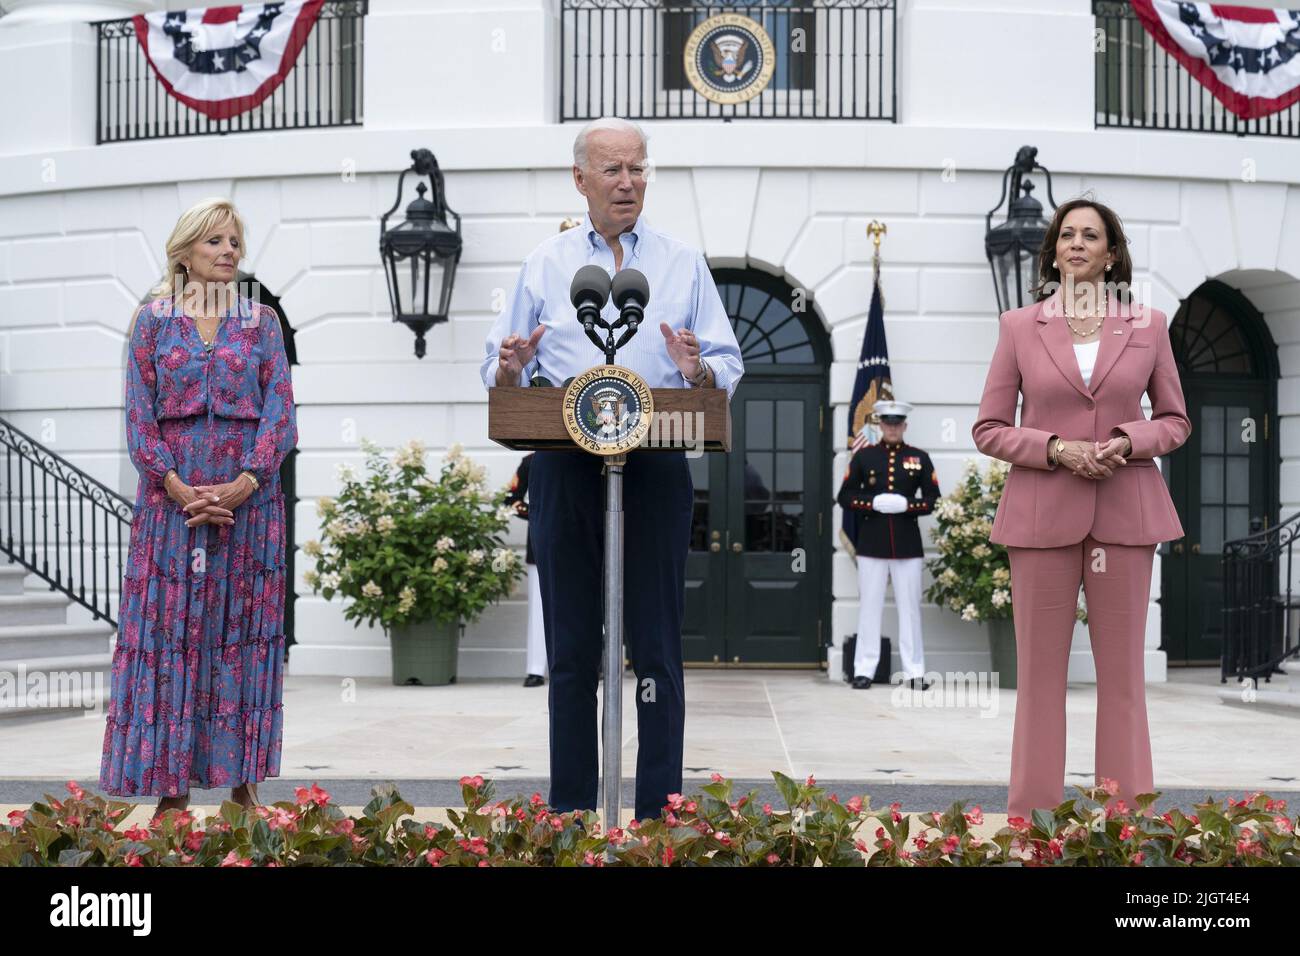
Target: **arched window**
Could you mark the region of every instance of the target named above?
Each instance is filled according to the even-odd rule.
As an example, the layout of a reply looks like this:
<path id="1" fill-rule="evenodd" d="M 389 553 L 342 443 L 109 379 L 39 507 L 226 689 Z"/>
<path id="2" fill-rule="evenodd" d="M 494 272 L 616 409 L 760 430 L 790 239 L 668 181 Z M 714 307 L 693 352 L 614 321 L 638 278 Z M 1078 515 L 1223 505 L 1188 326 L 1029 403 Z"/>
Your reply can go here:
<path id="1" fill-rule="evenodd" d="M 1267 344 L 1261 339 L 1264 322 L 1258 311 L 1242 294 L 1216 279 L 1204 283 L 1183 301 L 1170 326 L 1171 344 L 1181 373 L 1185 375 L 1222 375 L 1256 379 L 1270 379 L 1269 369 L 1264 368 L 1262 360 L 1268 353 Z"/>
<path id="2" fill-rule="evenodd" d="M 746 369 L 746 375 L 824 370 L 829 366 L 829 344 L 812 307 L 811 299 L 804 290 L 796 290 L 780 278 L 752 269 L 715 269 L 713 274 L 725 307 L 731 319 Z"/>

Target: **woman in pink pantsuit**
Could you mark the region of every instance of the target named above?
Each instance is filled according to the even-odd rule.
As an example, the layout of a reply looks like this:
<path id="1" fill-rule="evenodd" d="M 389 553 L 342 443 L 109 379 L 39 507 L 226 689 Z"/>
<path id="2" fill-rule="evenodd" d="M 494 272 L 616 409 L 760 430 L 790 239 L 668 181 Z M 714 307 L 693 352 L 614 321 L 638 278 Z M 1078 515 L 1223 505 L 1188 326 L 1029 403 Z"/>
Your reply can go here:
<path id="1" fill-rule="evenodd" d="M 1132 806 L 1136 795 L 1154 789 L 1145 701 L 1144 642 L 1155 546 L 1184 535 L 1180 520 L 1154 459 L 1183 445 L 1191 431 L 1164 313 L 1138 304 L 1129 294 L 1132 267 L 1122 226 L 1110 208 L 1088 200 L 1073 200 L 1058 207 L 1040 252 L 1038 301 L 1000 315 L 998 338 L 972 435 L 979 451 L 1012 464 L 988 540 L 1008 546 L 1017 652 L 1017 695 L 1008 801 L 1008 815 L 1028 818 L 1033 808 L 1055 808 L 1063 796 L 1066 733 L 1065 696 L 1069 652 L 1080 584 L 1084 587 L 1097 677 L 1096 779 L 1117 781 L 1117 797 Z M 1139 407 L 1144 391 L 1153 405 L 1150 420 Z M 1019 427 L 1015 424 L 1017 396 L 1023 396 Z"/>

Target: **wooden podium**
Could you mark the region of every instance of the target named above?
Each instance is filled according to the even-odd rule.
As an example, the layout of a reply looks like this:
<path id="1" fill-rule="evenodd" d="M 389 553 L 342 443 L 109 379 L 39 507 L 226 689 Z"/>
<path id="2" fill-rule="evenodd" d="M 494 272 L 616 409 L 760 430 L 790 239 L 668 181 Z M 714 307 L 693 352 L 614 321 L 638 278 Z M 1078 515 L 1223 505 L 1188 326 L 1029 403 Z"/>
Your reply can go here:
<path id="1" fill-rule="evenodd" d="M 604 567 L 605 629 L 606 642 L 603 696 L 601 806 L 604 831 L 619 825 L 621 814 L 621 698 L 623 667 L 623 529 L 622 480 L 627 454 L 651 454 L 657 451 L 702 450 L 728 452 L 731 446 L 729 400 L 724 388 L 658 388 L 649 390 L 653 400 L 652 424 L 649 439 L 626 454 L 605 455 L 606 497 Z M 488 438 L 513 450 L 579 450 L 564 421 L 564 387 L 498 386 L 489 389 Z M 656 428 L 653 419 L 659 416 L 662 427 Z"/>

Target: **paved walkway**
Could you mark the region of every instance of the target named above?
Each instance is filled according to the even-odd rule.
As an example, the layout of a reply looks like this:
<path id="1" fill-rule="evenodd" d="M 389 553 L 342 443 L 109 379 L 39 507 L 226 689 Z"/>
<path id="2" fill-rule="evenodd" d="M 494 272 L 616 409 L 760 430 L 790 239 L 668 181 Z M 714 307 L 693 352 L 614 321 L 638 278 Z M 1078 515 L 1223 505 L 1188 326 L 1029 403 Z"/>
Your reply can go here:
<path id="1" fill-rule="evenodd" d="M 931 809 L 968 796 L 989 811 L 1004 810 L 1016 692 L 971 689 L 966 700 L 879 686 L 857 692 L 816 672 L 690 669 L 686 674 L 687 711 L 685 763 L 688 792 L 715 771 L 770 792 L 771 770 L 830 784 L 842 797 L 867 792 L 876 807 L 900 798 L 908 810 Z M 289 799 L 294 783 L 322 780 L 346 806 L 364 805 L 370 784 L 390 779 L 429 818 L 442 807 L 460 805 L 455 779 L 474 772 L 496 780 L 500 796 L 547 790 L 547 688 L 522 688 L 521 681 L 479 680 L 438 688 L 396 687 L 384 680 L 289 677 L 284 684 L 285 728 L 281 777 L 262 784 L 262 800 Z M 1219 701 L 1217 669 L 1170 669 L 1171 681 L 1146 687 L 1157 788 L 1181 806 L 1211 793 L 1241 796 L 1258 789 L 1300 803 L 1300 717 Z M 0 811 L 28 803 L 45 792 L 62 792 L 63 781 L 74 778 L 90 789 L 96 785 L 104 723 L 104 715 L 8 718 L 0 721 Z M 1068 688 L 1067 785 L 1092 782 L 1096 686 L 1080 684 Z M 635 773 L 637 721 L 631 677 L 624 681 L 624 773 Z M 196 791 L 195 807 L 215 807 L 227 794 L 217 791 Z M 632 784 L 625 781 L 624 802 L 631 804 Z"/>

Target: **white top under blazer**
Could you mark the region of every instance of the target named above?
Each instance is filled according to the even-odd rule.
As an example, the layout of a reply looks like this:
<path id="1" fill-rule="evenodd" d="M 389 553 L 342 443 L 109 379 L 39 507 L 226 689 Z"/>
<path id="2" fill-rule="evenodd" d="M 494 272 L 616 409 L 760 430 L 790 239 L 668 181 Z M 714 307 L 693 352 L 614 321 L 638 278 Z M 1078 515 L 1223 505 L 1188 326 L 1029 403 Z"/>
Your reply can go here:
<path id="1" fill-rule="evenodd" d="M 1079 366 L 1082 377 L 1085 383 L 1090 385 L 1090 378 L 1095 365 L 1099 349 L 1100 339 L 1090 343 L 1077 344 L 1073 346 Z"/>

